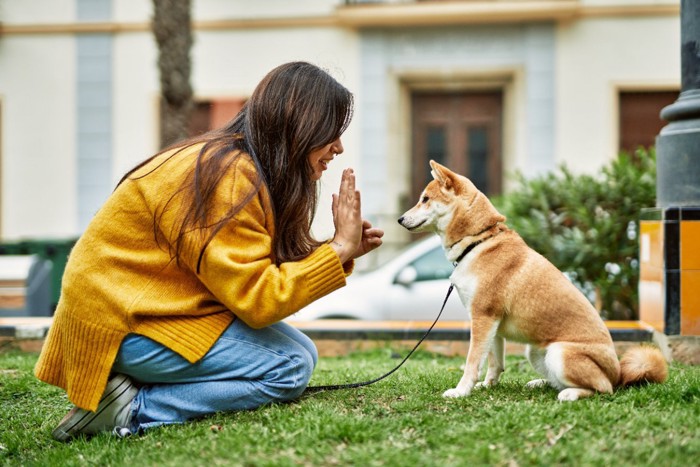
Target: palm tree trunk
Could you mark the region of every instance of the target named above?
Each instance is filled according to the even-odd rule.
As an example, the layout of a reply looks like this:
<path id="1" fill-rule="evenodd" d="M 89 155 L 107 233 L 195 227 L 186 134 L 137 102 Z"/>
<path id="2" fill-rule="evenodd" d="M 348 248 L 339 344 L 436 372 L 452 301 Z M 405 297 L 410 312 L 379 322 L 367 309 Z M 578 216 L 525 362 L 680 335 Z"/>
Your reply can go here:
<path id="1" fill-rule="evenodd" d="M 160 108 L 160 141 L 161 147 L 165 147 L 178 141 L 188 136 L 188 125 L 193 107 L 193 95 L 190 79 L 191 68 L 190 51 L 193 42 L 190 16 L 191 0 L 153 0 L 154 14 L 152 28 L 159 48 L 158 63 L 160 78 L 161 93 Z"/>

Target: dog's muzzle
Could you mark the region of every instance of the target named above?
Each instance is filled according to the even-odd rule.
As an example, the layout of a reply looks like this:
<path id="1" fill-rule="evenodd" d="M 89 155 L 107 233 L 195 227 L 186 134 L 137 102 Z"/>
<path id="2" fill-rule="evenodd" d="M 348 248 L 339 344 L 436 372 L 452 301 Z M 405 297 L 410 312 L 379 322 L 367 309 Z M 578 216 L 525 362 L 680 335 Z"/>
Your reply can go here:
<path id="1" fill-rule="evenodd" d="M 409 226 L 404 223 L 405 219 L 405 216 L 403 216 L 398 219 L 398 223 L 410 231 L 415 229 L 423 225 L 426 221 L 427 220 L 424 220 L 420 223 L 416 225 L 412 226 Z"/>

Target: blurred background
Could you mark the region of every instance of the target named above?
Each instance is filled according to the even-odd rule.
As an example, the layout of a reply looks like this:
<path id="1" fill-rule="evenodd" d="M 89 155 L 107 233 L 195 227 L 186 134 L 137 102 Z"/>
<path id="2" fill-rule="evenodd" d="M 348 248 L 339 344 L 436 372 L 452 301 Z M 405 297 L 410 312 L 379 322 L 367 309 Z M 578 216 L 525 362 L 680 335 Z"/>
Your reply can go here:
<path id="1" fill-rule="evenodd" d="M 651 146 L 663 125 L 658 112 L 677 98 L 681 83 L 679 0 L 470 0 L 458 1 L 262 0 L 0 0 L 0 238 L 4 254 L 32 250 L 59 258 L 53 272 L 60 278 L 61 260 L 126 170 L 157 151 L 169 139 L 186 136 L 168 129 L 174 119 L 189 135 L 219 126 L 235 115 L 264 74 L 283 62 L 305 59 L 326 69 L 356 95 L 355 118 L 343 138 L 345 149 L 323 177 L 321 200 L 314 228 L 318 237 L 332 235 L 330 201 L 344 167 L 354 167 L 362 193 L 364 215 L 386 231 L 385 246 L 369 259 L 374 267 L 414 239 L 395 220 L 414 203 L 429 177 L 428 159 L 434 159 L 469 177 L 491 197 L 506 193 L 518 184 L 516 174 L 526 179 L 540 177 L 564 165 L 574 175 L 596 174 L 624 151 Z"/>

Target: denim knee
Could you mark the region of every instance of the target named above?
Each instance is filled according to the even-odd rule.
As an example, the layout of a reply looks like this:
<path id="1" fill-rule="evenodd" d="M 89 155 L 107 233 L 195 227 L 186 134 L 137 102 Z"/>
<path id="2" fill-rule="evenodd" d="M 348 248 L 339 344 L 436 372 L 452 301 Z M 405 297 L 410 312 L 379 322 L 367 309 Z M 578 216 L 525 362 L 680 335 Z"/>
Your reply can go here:
<path id="1" fill-rule="evenodd" d="M 298 349 L 300 351 L 288 354 L 288 358 L 285 364 L 276 371 L 273 378 L 267 383 L 274 394 L 275 398 L 282 401 L 292 400 L 298 398 L 305 390 L 312 376 L 315 364 L 315 360 L 311 354 L 305 349 Z"/>
<path id="2" fill-rule="evenodd" d="M 314 343 L 312 342 L 311 341 L 311 346 L 306 348 L 306 350 L 310 352 L 310 355 L 312 367 L 312 372 L 313 370 L 317 364 L 318 360 L 318 351 Z"/>

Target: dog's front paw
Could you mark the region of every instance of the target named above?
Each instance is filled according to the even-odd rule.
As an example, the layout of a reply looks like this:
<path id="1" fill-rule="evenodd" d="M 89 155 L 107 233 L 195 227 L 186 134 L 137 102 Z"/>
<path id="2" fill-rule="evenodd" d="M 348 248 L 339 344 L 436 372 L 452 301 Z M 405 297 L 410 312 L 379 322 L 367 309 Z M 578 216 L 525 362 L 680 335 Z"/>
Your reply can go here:
<path id="1" fill-rule="evenodd" d="M 469 395 L 469 391 L 460 390 L 459 388 L 455 388 L 447 390 L 443 393 L 443 397 L 448 398 L 457 398 L 464 397 Z"/>
<path id="2" fill-rule="evenodd" d="M 484 379 L 486 380 L 476 383 L 475 388 L 490 388 L 496 386 L 498 383 L 498 379 Z"/>

